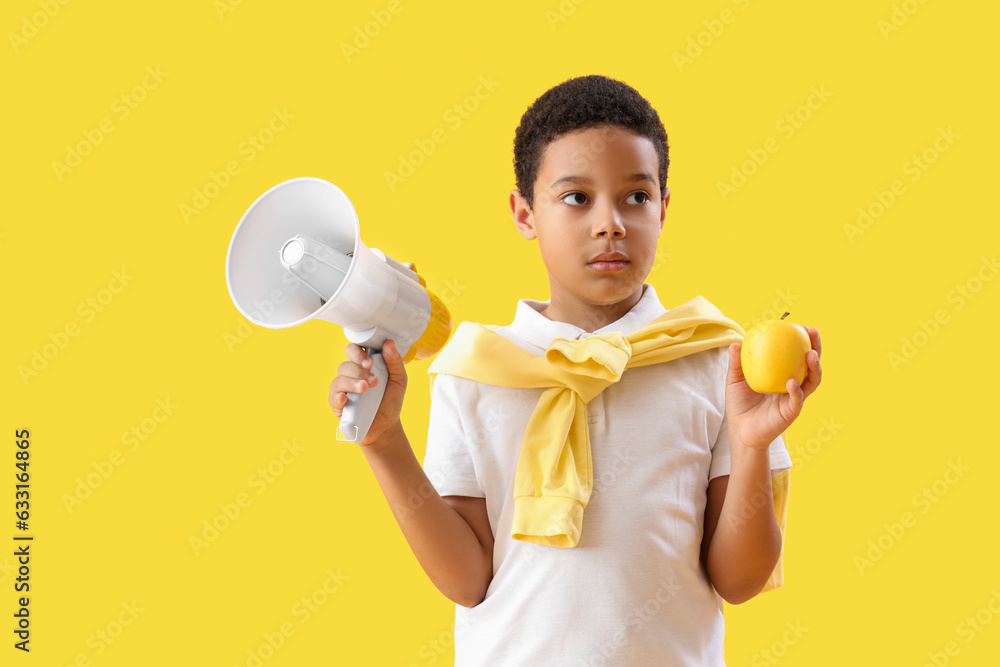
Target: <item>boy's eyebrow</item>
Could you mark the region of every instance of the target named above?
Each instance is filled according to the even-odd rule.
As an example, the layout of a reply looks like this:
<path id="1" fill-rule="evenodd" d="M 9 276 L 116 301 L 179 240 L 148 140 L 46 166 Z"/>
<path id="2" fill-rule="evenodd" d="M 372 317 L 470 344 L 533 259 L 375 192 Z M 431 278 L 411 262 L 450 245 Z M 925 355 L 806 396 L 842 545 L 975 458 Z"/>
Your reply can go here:
<path id="1" fill-rule="evenodd" d="M 550 185 L 551 189 L 563 183 L 570 183 L 589 184 L 593 181 L 587 177 L 579 176 L 566 176 L 559 179 Z M 647 173 L 635 173 L 623 179 L 629 183 L 646 180 L 655 185 L 655 181 L 651 175 Z"/>

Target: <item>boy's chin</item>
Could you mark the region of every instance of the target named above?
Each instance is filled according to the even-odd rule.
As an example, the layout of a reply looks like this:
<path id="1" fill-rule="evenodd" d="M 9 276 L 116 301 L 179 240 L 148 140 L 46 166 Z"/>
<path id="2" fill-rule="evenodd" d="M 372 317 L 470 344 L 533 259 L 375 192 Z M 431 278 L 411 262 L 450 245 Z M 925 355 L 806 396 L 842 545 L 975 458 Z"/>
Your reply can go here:
<path id="1" fill-rule="evenodd" d="M 585 296 L 582 300 L 592 307 L 602 309 L 613 309 L 620 306 L 624 303 L 635 298 L 637 292 L 641 298 L 642 288 L 642 284 L 622 289 L 595 290 Z"/>

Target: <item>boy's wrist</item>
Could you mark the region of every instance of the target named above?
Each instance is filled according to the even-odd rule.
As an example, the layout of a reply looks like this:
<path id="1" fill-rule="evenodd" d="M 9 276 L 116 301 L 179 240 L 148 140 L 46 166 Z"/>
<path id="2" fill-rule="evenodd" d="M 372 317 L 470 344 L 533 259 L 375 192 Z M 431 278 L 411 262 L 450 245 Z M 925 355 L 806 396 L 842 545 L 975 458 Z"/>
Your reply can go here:
<path id="1" fill-rule="evenodd" d="M 377 455 L 393 448 L 393 446 L 406 441 L 406 437 L 401 425 L 401 421 L 397 420 L 393 425 L 388 428 L 381 434 L 377 440 L 367 444 L 360 444 L 359 447 L 366 456 Z"/>
<path id="2" fill-rule="evenodd" d="M 743 443 L 737 438 L 730 434 L 730 447 L 731 467 L 735 470 L 755 470 L 763 468 L 769 469 L 770 456 L 768 448 L 761 448 L 748 446 Z"/>
<path id="3" fill-rule="evenodd" d="M 762 453 L 766 455 L 773 440 L 768 440 L 764 442 L 747 442 L 741 437 L 738 429 L 732 424 L 730 424 L 727 433 L 731 451 L 734 452 L 738 450 L 754 450 Z"/>

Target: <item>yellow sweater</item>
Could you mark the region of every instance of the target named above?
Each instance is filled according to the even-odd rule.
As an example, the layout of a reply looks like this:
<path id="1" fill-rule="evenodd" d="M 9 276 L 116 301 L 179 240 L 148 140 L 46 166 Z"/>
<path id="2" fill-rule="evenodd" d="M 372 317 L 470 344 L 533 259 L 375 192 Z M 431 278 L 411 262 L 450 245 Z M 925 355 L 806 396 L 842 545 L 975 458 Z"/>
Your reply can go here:
<path id="1" fill-rule="evenodd" d="M 545 389 L 526 427 L 515 472 L 512 538 L 551 546 L 574 547 L 581 534 L 584 509 L 590 497 L 594 479 L 585 405 L 611 384 L 618 381 L 627 368 L 665 362 L 694 353 L 743 341 L 744 330 L 701 296 L 695 297 L 627 336 L 614 332 L 590 335 L 580 340 L 554 339 L 543 357 L 526 351 L 493 331 L 498 327 L 463 321 L 428 370 L 432 385 L 435 374 L 444 373 L 498 386 Z M 772 478 L 774 509 L 783 538 L 788 486 L 788 470 Z M 782 584 L 780 559 L 766 590 Z"/>

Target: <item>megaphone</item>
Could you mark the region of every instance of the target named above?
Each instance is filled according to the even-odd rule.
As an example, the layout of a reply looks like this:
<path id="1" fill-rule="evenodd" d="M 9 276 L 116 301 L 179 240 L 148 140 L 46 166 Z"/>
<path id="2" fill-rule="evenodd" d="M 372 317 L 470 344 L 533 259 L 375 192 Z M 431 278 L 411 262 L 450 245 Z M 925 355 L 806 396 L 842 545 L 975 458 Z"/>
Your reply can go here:
<path id="1" fill-rule="evenodd" d="M 380 381 L 363 393 L 348 393 L 336 439 L 359 442 L 365 437 L 381 402 L 389 375 L 380 351 L 385 340 L 393 339 L 404 361 L 429 357 L 442 348 L 451 333 L 451 317 L 444 303 L 428 289 L 412 264 L 399 262 L 375 249 L 370 249 L 361 241 L 357 214 L 347 195 L 334 184 L 320 178 L 302 177 L 280 182 L 261 195 L 244 213 L 230 241 L 226 264 L 226 277 L 230 296 L 240 313 L 257 326 L 275 329 L 297 326 L 317 317 L 342 326 L 347 340 L 364 348 L 374 362 L 371 371 Z"/>

